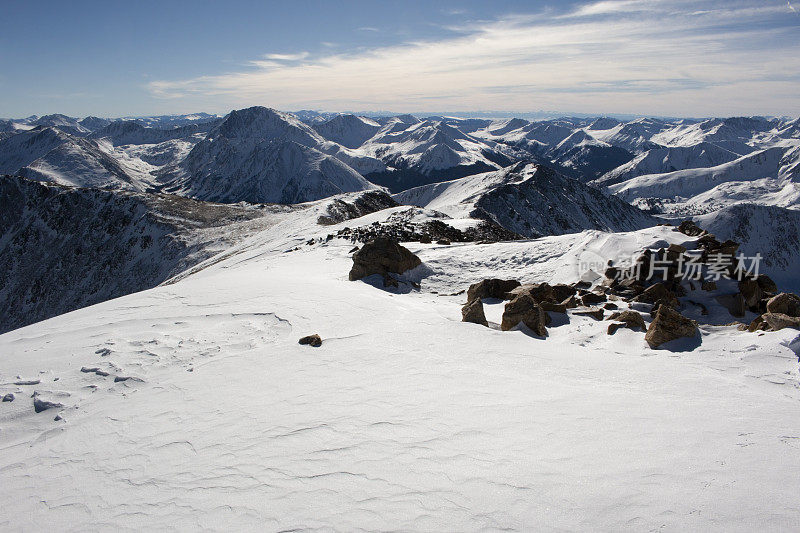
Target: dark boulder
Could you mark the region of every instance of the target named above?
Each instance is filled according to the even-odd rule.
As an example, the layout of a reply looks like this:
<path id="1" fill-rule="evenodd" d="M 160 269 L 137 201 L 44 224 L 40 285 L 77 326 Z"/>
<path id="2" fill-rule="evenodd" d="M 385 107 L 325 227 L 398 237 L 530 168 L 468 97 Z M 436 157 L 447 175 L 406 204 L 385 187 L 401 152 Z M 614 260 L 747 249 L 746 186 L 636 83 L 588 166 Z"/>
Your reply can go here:
<path id="1" fill-rule="evenodd" d="M 467 292 L 467 301 L 470 302 L 477 298 L 478 299 L 487 298 L 508 299 L 508 293 L 520 285 L 520 281 L 515 280 L 489 279 L 485 279 L 470 286 Z"/>
<path id="2" fill-rule="evenodd" d="M 349 278 L 352 282 L 374 274 L 379 274 L 387 278 L 389 273 L 401 274 L 420 265 L 421 261 L 417 256 L 393 240 L 383 237 L 379 237 L 366 243 L 358 251 L 353 254 L 353 266 L 349 274 Z"/>
<path id="3" fill-rule="evenodd" d="M 462 307 L 462 321 L 472 323 L 488 326 L 488 323 L 484 313 L 483 304 L 480 298 L 475 298 Z"/>
<path id="4" fill-rule="evenodd" d="M 775 313 L 784 314 L 792 317 L 796 317 L 800 316 L 800 297 L 792 293 L 781 293 L 769 299 L 766 305 L 766 308 L 769 313 Z"/>
<path id="5" fill-rule="evenodd" d="M 302 345 L 308 345 L 314 347 L 319 347 L 322 345 L 322 341 L 321 337 L 317 334 L 311 334 L 313 335 L 306 336 L 299 339 L 298 343 Z"/>
<path id="6" fill-rule="evenodd" d="M 535 333 L 540 336 L 547 336 L 546 324 L 549 317 L 538 303 L 528 294 L 521 294 L 506 304 L 502 317 L 501 328 L 504 331 L 510 330 L 522 322 Z"/>
<path id="7" fill-rule="evenodd" d="M 771 331 L 778 331 L 785 328 L 789 328 L 800 329 L 800 317 L 791 316 L 781 313 L 765 313 L 762 317 L 764 321 L 769 327 Z"/>

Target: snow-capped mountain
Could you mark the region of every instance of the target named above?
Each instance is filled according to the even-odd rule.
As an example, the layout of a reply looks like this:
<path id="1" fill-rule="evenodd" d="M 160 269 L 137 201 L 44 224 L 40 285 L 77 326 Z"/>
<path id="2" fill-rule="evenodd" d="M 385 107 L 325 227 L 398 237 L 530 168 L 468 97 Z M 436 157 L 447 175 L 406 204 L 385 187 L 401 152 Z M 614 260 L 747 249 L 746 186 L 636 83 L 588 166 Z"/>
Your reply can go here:
<path id="1" fill-rule="evenodd" d="M 337 143 L 348 148 L 355 149 L 361 146 L 381 129 L 381 125 L 374 121 L 363 117 L 359 117 L 351 114 L 343 114 L 336 116 L 325 122 L 314 124 L 313 128 L 326 139 Z"/>
<path id="2" fill-rule="evenodd" d="M 629 202 L 643 200 L 659 202 L 663 210 L 681 215 L 698 214 L 739 202 L 758 203 L 788 207 L 797 205 L 800 198 L 800 187 L 797 182 L 798 169 L 797 158 L 800 153 L 797 149 L 788 151 L 781 147 L 773 147 L 746 155 L 727 163 L 708 168 L 696 168 L 661 174 L 643 175 L 609 186 L 608 190 Z"/>
<path id="3" fill-rule="evenodd" d="M 66 140 L 42 156 L 17 171 L 18 175 L 35 180 L 76 187 L 88 187 L 110 189 L 144 190 L 148 185 L 138 180 L 135 174 L 129 174 L 120 162 L 102 149 L 92 140 L 77 137 Z"/>
<path id="4" fill-rule="evenodd" d="M 153 287 L 218 252 L 246 233 L 248 220 L 255 219 L 252 227 L 262 227 L 269 212 L 258 209 L 204 203 L 183 198 L 82 188 L 77 189 L 42 183 L 15 176 L 0 176 L 0 305 L 4 309 L 0 319 L 0 333 L 113 298 Z"/>
<path id="5" fill-rule="evenodd" d="M 709 142 L 740 155 L 746 155 L 763 147 L 762 143 L 773 136 L 768 133 L 776 127 L 776 122 L 760 117 L 733 117 L 722 119 L 716 118 L 697 123 L 680 126 L 662 131 L 652 136 L 652 141 L 665 146 L 689 146 L 696 145 L 702 142 Z"/>
<path id="6" fill-rule="evenodd" d="M 503 169 L 442 183 L 437 183 L 411 189 L 394 196 L 401 204 L 414 205 L 441 212 L 458 219 L 478 219 L 489 220 L 507 229 L 526 237 L 539 237 L 545 235 L 558 235 L 592 229 L 608 231 L 625 231 L 639 229 L 654 225 L 657 221 L 635 207 L 540 165 L 518 163 Z"/>
<path id="7" fill-rule="evenodd" d="M 617 167 L 604 174 L 594 182 L 598 186 L 606 186 L 616 184 L 641 175 L 650 174 L 659 174 L 694 168 L 705 168 L 715 166 L 732 161 L 741 156 L 709 142 L 702 142 L 697 145 L 659 148 L 648 150 L 636 156 L 632 160 Z"/>
<path id="8" fill-rule="evenodd" d="M 97 139 L 108 139 L 114 146 L 129 145 L 156 144 L 176 139 L 190 138 L 194 136 L 207 134 L 219 121 L 214 120 L 166 129 L 147 127 L 136 121 L 127 120 L 125 121 L 114 121 L 90 134 L 88 138 Z"/>
<path id="9" fill-rule="evenodd" d="M 728 206 L 712 213 L 695 217 L 699 226 L 711 232 L 720 240 L 730 239 L 743 244 L 738 251 L 751 258 L 759 254 L 763 259 L 761 271 L 768 270 L 773 278 L 788 290 L 800 292 L 800 279 L 797 274 L 800 270 L 800 210 L 772 206 L 741 203 Z"/>
<path id="10" fill-rule="evenodd" d="M 355 170 L 336 158 L 322 152 L 318 148 L 326 149 L 325 141 L 312 129 L 291 115 L 260 107 L 231 112 L 222 122 L 211 130 L 205 139 L 194 146 L 185 159 L 176 165 L 167 168 L 159 175 L 165 191 L 205 200 L 228 202 L 247 201 L 257 203 L 298 203 L 319 199 L 336 194 L 376 188 Z"/>
<path id="11" fill-rule="evenodd" d="M 53 127 L 66 133 L 77 136 L 85 136 L 89 134 L 91 130 L 81 125 L 78 119 L 61 114 L 52 114 L 36 118 L 27 123 L 32 126 Z"/>
<path id="12" fill-rule="evenodd" d="M 461 131 L 455 127 L 440 121 L 420 121 L 410 124 L 412 117 L 398 117 L 383 126 L 375 135 L 359 148 L 360 152 L 382 160 L 388 166 L 385 173 L 371 173 L 367 175 L 369 179 L 396 192 L 418 185 L 451 179 L 498 168 L 510 162 L 508 158 L 488 144 Z"/>
<path id="13" fill-rule="evenodd" d="M 0 141 L 0 173 L 7 174 L 14 173 L 43 156 L 53 149 L 70 140 L 71 136 L 55 128 L 41 126 L 32 129 L 23 131 Z"/>

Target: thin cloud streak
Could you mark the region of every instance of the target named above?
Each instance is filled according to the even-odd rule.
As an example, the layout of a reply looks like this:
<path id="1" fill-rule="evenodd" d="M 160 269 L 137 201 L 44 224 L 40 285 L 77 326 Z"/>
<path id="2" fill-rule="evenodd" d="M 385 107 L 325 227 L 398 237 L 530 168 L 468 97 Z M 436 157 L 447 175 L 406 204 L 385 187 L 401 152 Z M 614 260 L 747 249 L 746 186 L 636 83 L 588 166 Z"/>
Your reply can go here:
<path id="1" fill-rule="evenodd" d="M 567 15 L 546 13 L 511 16 L 491 22 L 467 24 L 460 28 L 460 37 L 379 48 L 351 54 L 270 54 L 250 63 L 252 70 L 176 81 L 156 80 L 147 86 L 159 98 L 188 99 L 198 96 L 218 98 L 229 106 L 263 103 L 284 108 L 315 106 L 331 109 L 448 109 L 557 109 L 685 115 L 760 113 L 800 113 L 796 83 L 785 79 L 786 73 L 800 71 L 800 48 L 793 39 L 775 39 L 797 27 L 776 25 L 775 15 L 787 12 L 784 5 L 754 7 L 735 3 L 715 4 L 703 14 L 695 14 L 698 2 L 606 0 L 582 6 Z"/>

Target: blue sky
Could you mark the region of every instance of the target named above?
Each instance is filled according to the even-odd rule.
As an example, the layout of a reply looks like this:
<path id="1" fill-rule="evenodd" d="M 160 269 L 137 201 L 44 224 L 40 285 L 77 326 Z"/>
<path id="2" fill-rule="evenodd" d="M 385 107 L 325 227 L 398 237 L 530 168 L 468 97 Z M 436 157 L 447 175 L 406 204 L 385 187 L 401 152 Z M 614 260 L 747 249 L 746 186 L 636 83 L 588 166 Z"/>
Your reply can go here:
<path id="1" fill-rule="evenodd" d="M 0 116 L 12 117 L 59 112 L 75 115 L 117 116 L 205 111 L 221 113 L 251 105 L 265 105 L 281 109 L 388 110 L 401 112 L 514 111 L 557 110 L 574 112 L 698 116 L 750 114 L 800 115 L 800 12 L 789 2 L 774 0 L 628 0 L 493 2 L 259 2 L 255 1 L 193 2 L 175 0 L 124 2 L 105 1 L 41 2 L 0 0 Z"/>

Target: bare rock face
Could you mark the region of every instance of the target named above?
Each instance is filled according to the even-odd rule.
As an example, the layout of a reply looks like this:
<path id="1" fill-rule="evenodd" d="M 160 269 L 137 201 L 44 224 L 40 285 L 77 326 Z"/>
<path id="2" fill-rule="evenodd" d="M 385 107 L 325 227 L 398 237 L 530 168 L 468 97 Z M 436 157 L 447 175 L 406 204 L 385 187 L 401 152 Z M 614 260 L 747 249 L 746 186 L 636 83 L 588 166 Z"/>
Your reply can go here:
<path id="1" fill-rule="evenodd" d="M 483 304 L 480 298 L 475 298 L 462 307 L 462 321 L 471 323 L 480 324 L 488 327 L 488 323 L 484 313 Z"/>
<path id="2" fill-rule="evenodd" d="M 349 278 L 352 282 L 374 274 L 380 274 L 387 278 L 389 273 L 401 274 L 420 265 L 421 261 L 417 256 L 393 240 L 381 236 L 368 242 L 353 254 L 353 266 L 349 274 Z"/>
<path id="3" fill-rule="evenodd" d="M 306 336 L 299 339 L 298 343 L 302 345 L 308 345 L 314 347 L 319 347 L 322 345 L 322 341 L 321 337 L 317 334 Z"/>
<path id="4" fill-rule="evenodd" d="M 782 293 L 775 296 L 766 303 L 767 313 L 775 313 L 784 314 L 793 317 L 800 317 L 800 297 L 792 293 Z"/>
<path id="5" fill-rule="evenodd" d="M 651 348 L 655 348 L 667 342 L 684 337 L 692 337 L 696 335 L 697 329 L 695 322 L 683 316 L 673 309 L 667 306 L 660 306 L 653 321 L 647 331 L 645 339 Z"/>
<path id="6" fill-rule="evenodd" d="M 795 317 L 780 313 L 771 313 L 767 312 L 762 316 L 763 320 L 769 327 L 773 331 L 778 331 L 785 328 L 789 328 L 800 329 L 800 317 Z"/>
<path id="7" fill-rule="evenodd" d="M 504 332 L 516 327 L 519 323 L 523 323 L 535 333 L 543 337 L 547 335 L 546 324 L 549 317 L 537 302 L 528 294 L 521 294 L 506 304 L 502 318 L 501 328 Z"/>
<path id="8" fill-rule="evenodd" d="M 467 292 L 467 301 L 471 302 L 476 299 L 488 298 L 507 299 L 507 293 L 520 286 L 520 282 L 515 280 L 489 279 L 485 279 L 470 286 Z"/>
<path id="9" fill-rule="evenodd" d="M 630 310 L 626 310 L 621 312 L 614 313 L 607 319 L 615 321 L 608 326 L 608 335 L 612 335 L 620 328 L 639 329 L 643 331 L 647 329 L 643 318 L 641 314 L 635 311 Z"/>

